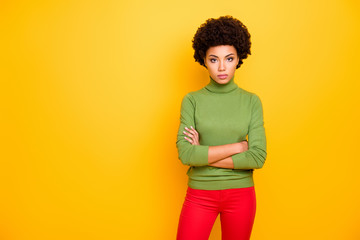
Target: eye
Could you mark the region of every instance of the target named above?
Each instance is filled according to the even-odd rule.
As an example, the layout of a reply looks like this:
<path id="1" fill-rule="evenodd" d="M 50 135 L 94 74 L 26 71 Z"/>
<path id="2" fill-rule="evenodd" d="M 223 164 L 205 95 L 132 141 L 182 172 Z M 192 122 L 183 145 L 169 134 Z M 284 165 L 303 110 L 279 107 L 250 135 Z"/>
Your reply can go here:
<path id="1" fill-rule="evenodd" d="M 216 62 L 216 59 L 212 58 L 213 59 L 210 59 L 211 64 L 212 63 Z"/>
<path id="2" fill-rule="evenodd" d="M 229 57 L 227 60 L 231 62 L 232 60 L 233 62 L 233 57 Z"/>

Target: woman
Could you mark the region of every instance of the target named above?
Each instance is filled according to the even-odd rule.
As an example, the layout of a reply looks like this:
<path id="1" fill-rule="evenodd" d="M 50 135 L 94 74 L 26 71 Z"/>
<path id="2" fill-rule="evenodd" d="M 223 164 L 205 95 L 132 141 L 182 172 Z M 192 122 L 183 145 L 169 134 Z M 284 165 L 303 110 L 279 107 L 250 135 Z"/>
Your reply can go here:
<path id="1" fill-rule="evenodd" d="M 235 70 L 239 68 L 250 51 L 250 35 L 247 29 L 239 20 L 229 16 L 224 16 L 217 19 L 209 19 L 199 27 L 193 39 L 194 57 L 197 62 L 208 70 L 210 81 L 206 86 L 197 91 L 193 91 L 184 96 L 181 105 L 180 125 L 176 144 L 181 162 L 189 167 L 187 172 L 188 178 L 188 188 L 179 221 L 177 236 L 177 240 L 197 240 L 208 239 L 215 220 L 220 213 L 223 240 L 237 240 L 250 238 L 256 210 L 256 200 L 252 170 L 262 168 L 266 158 L 266 139 L 263 118 L 262 104 L 258 96 L 239 87 L 234 81 Z"/>

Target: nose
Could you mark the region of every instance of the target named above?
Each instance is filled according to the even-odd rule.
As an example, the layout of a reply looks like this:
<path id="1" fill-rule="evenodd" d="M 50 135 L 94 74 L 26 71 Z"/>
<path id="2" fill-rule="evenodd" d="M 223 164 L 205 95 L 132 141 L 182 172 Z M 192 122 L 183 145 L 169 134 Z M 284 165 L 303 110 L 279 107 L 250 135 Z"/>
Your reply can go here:
<path id="1" fill-rule="evenodd" d="M 224 61 L 220 61 L 218 70 L 220 71 L 224 71 L 225 69 L 225 65 Z"/>

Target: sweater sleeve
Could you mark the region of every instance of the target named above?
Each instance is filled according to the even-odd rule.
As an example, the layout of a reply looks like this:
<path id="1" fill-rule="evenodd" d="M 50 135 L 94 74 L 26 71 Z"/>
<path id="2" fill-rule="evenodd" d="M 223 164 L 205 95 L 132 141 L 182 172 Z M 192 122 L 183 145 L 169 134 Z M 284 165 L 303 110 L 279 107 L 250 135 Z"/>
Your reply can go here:
<path id="1" fill-rule="evenodd" d="M 180 124 L 178 132 L 177 137 L 176 145 L 178 150 L 178 156 L 181 161 L 184 165 L 193 166 L 203 166 L 208 165 L 208 154 L 209 146 L 201 145 L 193 145 L 184 138 L 186 135 L 182 132 L 185 131 L 185 127 L 191 128 L 189 127 L 193 126 L 196 130 L 194 112 L 195 114 L 195 104 L 196 104 L 194 99 L 189 92 L 183 99 L 181 104 L 180 119 Z"/>
<path id="2" fill-rule="evenodd" d="M 249 127 L 248 138 L 248 150 L 237 154 L 232 155 L 233 165 L 234 163 L 234 169 L 257 169 L 262 168 L 265 162 L 267 154 L 266 147 L 266 139 L 264 126 L 263 115 L 263 110 L 261 100 L 255 93 L 252 97 L 251 108 L 251 118 Z"/>

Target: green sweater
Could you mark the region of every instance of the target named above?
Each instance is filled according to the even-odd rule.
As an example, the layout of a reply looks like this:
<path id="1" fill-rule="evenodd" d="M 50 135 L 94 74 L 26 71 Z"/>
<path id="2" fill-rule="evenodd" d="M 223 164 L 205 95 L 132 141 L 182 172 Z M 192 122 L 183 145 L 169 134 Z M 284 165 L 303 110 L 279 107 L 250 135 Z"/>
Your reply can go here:
<path id="1" fill-rule="evenodd" d="M 262 168 L 267 155 L 266 148 L 266 139 L 263 118 L 263 113 L 262 104 L 260 98 L 254 93 L 249 92 L 239 87 L 234 81 L 234 77 L 226 84 L 219 84 L 210 77 L 210 81 L 206 86 L 199 90 L 190 92 L 184 96 L 181 105 L 180 124 L 177 136 L 176 144 L 178 151 L 178 156 L 182 163 L 189 166 L 187 173 L 188 177 L 188 186 L 195 189 L 211 190 L 215 190 L 250 187 L 254 185 L 253 176 L 253 170 Z M 234 169 L 221 168 L 209 166 L 208 159 L 208 154 L 209 146 L 221 145 L 238 142 L 245 140 L 247 135 L 249 150 L 231 156 L 234 164 Z M 187 126 L 189 129 L 192 125 L 199 133 L 199 145 L 193 145 L 184 138 L 186 136 L 183 132 Z"/>

